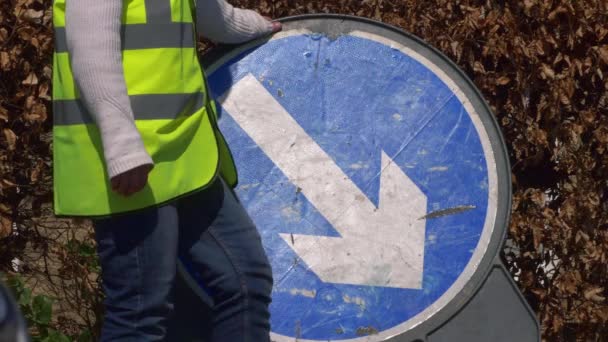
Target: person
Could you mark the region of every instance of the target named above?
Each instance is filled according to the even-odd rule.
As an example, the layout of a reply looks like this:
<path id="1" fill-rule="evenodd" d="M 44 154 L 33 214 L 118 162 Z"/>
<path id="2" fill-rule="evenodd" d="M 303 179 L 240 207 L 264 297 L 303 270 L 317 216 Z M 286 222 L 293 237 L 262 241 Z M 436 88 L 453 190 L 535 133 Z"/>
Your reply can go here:
<path id="1" fill-rule="evenodd" d="M 54 59 L 53 92 L 54 120 L 54 206 L 56 215 L 92 217 L 100 262 L 105 312 L 101 341 L 160 341 L 166 338 L 168 321 L 174 309 L 172 294 L 178 256 L 187 261 L 208 289 L 214 304 L 213 341 L 269 341 L 269 306 L 273 281 L 271 269 L 256 228 L 232 190 L 236 183 L 236 172 L 228 149 L 217 125 L 214 104 L 209 95 L 196 51 L 196 32 L 219 43 L 241 43 L 277 32 L 282 26 L 250 10 L 236 8 L 221 0 L 168 0 L 55 0 L 53 7 L 56 42 Z"/>

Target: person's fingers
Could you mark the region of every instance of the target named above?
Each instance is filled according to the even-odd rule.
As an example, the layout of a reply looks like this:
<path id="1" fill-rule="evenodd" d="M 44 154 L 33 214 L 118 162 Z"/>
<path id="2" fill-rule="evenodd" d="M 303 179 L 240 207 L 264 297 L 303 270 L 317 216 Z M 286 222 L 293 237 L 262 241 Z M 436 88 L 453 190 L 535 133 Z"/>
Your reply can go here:
<path id="1" fill-rule="evenodd" d="M 142 174 L 141 173 L 141 168 L 135 168 L 128 173 L 128 186 L 126 190 L 125 196 L 130 196 L 139 190 L 139 185 L 141 182 L 140 177 L 141 179 Z"/>
<path id="2" fill-rule="evenodd" d="M 117 176 L 118 180 L 117 181 L 117 187 L 116 192 L 120 195 L 124 195 L 125 191 L 128 186 L 128 178 L 127 178 L 125 173 L 124 173 Z"/>
<path id="3" fill-rule="evenodd" d="M 147 183 L 149 173 L 152 169 L 153 165 L 143 165 L 123 173 L 116 176 L 111 179 L 111 187 L 113 191 L 123 196 L 130 196 L 135 193 L 140 191 L 144 188 Z"/>
<path id="4" fill-rule="evenodd" d="M 282 30 L 282 24 L 279 22 L 272 22 L 272 28 L 273 26 L 272 32 L 274 33 L 278 32 Z"/>
<path id="5" fill-rule="evenodd" d="M 129 190 L 130 184 L 130 175 L 131 171 L 128 171 L 122 174 L 121 175 L 121 179 L 119 187 L 118 193 L 124 196 L 127 196 Z"/>
<path id="6" fill-rule="evenodd" d="M 148 175 L 152 168 L 151 165 L 143 165 L 134 169 L 133 169 L 129 176 L 129 187 L 126 196 L 130 196 L 140 191 L 144 188 L 147 183 Z"/>
<path id="7" fill-rule="evenodd" d="M 278 32 L 282 30 L 282 25 L 281 23 L 277 21 L 273 21 L 273 19 L 267 16 L 263 16 L 266 20 L 270 21 L 272 25 L 272 33 L 274 33 Z"/>
<path id="8" fill-rule="evenodd" d="M 135 182 L 133 186 L 133 192 L 131 193 L 135 193 L 140 191 L 143 189 L 147 182 L 147 172 L 146 168 L 142 167 L 137 169 L 137 173 Z"/>
<path id="9" fill-rule="evenodd" d="M 142 167 L 144 170 L 144 171 L 146 178 L 146 182 L 147 180 L 147 178 L 149 174 L 153 168 L 153 165 L 149 164 L 145 164 L 147 165 L 143 165 Z"/>
<path id="10" fill-rule="evenodd" d="M 118 192 L 119 187 L 120 185 L 121 175 L 118 175 L 111 178 L 111 187 L 114 192 Z"/>

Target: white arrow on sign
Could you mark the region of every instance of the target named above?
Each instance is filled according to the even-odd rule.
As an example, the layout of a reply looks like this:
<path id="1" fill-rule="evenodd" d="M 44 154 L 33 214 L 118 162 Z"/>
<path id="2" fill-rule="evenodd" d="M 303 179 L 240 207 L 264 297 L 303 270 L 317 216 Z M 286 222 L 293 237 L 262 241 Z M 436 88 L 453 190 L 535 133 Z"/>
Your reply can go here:
<path id="1" fill-rule="evenodd" d="M 378 209 L 315 141 L 304 131 L 292 117 L 252 75 L 247 75 L 219 99 L 221 105 L 277 166 L 342 236 L 336 237 L 288 234 L 280 234 L 285 241 L 324 282 L 360 285 L 420 289 L 422 285 L 425 233 L 425 220 L 420 218 L 426 214 L 427 202 L 426 197 L 421 191 L 383 151 Z"/>

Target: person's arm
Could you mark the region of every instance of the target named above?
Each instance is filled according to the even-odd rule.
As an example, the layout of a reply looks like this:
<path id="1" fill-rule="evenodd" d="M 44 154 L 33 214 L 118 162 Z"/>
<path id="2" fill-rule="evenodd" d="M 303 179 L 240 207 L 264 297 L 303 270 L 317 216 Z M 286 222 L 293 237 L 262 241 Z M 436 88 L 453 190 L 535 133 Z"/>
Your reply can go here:
<path id="1" fill-rule="evenodd" d="M 67 45 L 71 58 L 71 64 L 74 77 L 82 98 L 100 131 L 103 145 L 103 152 L 107 167 L 107 171 L 112 183 L 112 189 L 124 195 L 129 195 L 141 189 L 147 181 L 147 175 L 153 164 L 152 160 L 145 148 L 143 142 L 134 122 L 134 117 L 127 92 L 122 63 L 120 30 L 123 0 L 74 0 L 67 2 L 66 13 L 66 27 Z"/>
<path id="2" fill-rule="evenodd" d="M 280 23 L 273 23 L 252 10 L 236 8 L 231 5 L 224 0 L 196 0 L 196 4 L 197 30 L 199 34 L 213 41 L 220 43 L 236 44 L 241 43 L 275 32 L 279 31 L 281 27 Z"/>

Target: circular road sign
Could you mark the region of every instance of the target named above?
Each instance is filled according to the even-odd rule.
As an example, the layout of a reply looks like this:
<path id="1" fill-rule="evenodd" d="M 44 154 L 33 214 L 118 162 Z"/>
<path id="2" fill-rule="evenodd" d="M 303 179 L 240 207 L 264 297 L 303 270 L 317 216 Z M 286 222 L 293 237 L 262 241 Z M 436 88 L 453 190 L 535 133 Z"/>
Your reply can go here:
<path id="1" fill-rule="evenodd" d="M 330 15 L 310 15 L 284 19 L 284 30 L 270 39 L 218 50 L 206 59 L 208 79 L 220 114 L 219 124 L 232 150 L 240 175 L 237 192 L 259 230 L 273 269 L 274 283 L 271 311 L 272 340 L 277 341 L 412 341 L 439 327 L 464 306 L 484 280 L 504 239 L 510 206 L 510 175 L 504 144 L 492 114 L 472 82 L 446 57 L 416 37 L 380 23 L 360 18 Z M 197 287 L 192 277 L 187 276 L 192 286 Z"/>

